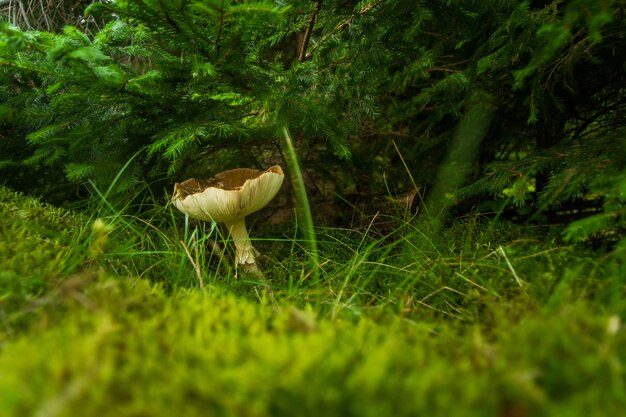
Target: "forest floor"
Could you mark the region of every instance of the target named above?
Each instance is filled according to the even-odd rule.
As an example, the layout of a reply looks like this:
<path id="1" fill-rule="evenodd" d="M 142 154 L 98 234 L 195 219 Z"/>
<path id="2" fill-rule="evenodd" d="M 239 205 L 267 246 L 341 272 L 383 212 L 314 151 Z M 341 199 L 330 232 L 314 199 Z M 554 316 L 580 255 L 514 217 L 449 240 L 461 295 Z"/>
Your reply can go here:
<path id="1" fill-rule="evenodd" d="M 441 228 L 395 218 L 397 226 L 383 236 L 370 229 L 316 228 L 317 255 L 308 243 L 296 239 L 295 225 L 269 231 L 258 228 L 254 234 L 271 233 L 272 238 L 256 241 L 266 279 L 241 273 L 235 280 L 227 253 L 221 258 L 206 249 L 218 229 L 191 227 L 168 206 L 140 215 L 129 215 L 103 204 L 88 215 L 55 208 L 0 188 L 0 415 L 4 417 L 45 416 L 296 416 L 618 416 L 626 409 L 626 316 L 624 252 L 562 244 L 557 231 L 541 230 L 470 217 Z"/>

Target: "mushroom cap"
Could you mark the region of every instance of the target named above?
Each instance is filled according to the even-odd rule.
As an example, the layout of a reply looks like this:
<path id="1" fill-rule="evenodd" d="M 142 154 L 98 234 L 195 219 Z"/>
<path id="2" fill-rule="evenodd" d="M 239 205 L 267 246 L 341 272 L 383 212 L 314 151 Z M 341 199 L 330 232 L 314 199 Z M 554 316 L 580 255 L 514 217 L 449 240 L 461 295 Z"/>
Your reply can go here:
<path id="1" fill-rule="evenodd" d="M 180 183 L 175 184 L 172 200 L 175 206 L 181 211 L 194 218 L 205 221 L 230 222 L 244 217 L 262 208 L 272 200 L 282 185 L 284 174 L 280 166 L 276 165 L 264 171 L 246 168 L 238 168 L 222 172 L 207 180 L 201 180 L 192 178 Z"/>

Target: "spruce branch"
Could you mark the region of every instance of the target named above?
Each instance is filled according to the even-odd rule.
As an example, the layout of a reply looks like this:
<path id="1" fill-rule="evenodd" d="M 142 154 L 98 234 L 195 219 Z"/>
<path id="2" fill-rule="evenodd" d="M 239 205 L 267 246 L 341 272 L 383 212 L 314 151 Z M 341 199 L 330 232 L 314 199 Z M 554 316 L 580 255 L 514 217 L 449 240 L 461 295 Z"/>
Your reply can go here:
<path id="1" fill-rule="evenodd" d="M 373 2 L 366 5 L 360 9 L 356 16 L 352 16 L 338 24 L 335 28 L 322 37 L 318 45 L 324 43 L 328 39 L 337 33 L 343 30 L 347 27 L 351 25 L 355 17 L 360 17 L 366 14 L 375 8 L 379 5 L 385 1 L 383 0 L 379 0 Z M 313 52 L 317 48 L 311 48 L 310 52 L 306 54 L 304 59 L 308 59 L 312 56 Z M 311 24 L 311 22 L 308 23 Z"/>
<path id="2" fill-rule="evenodd" d="M 178 25 L 174 19 L 172 18 L 168 12 L 167 8 L 162 1 L 163 0 L 159 0 L 158 2 L 160 6 L 166 20 L 170 26 L 174 29 L 176 33 L 180 33 L 181 31 L 180 27 Z"/>

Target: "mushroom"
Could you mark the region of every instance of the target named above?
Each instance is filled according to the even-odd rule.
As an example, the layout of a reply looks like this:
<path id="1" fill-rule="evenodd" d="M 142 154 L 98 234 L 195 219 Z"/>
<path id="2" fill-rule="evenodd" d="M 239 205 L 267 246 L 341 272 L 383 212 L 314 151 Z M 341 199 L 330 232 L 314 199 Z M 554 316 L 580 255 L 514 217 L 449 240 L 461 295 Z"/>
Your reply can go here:
<path id="1" fill-rule="evenodd" d="M 264 171 L 246 168 L 238 168 L 222 172 L 207 180 L 191 178 L 181 183 L 175 183 L 172 199 L 173 204 L 181 211 L 191 217 L 199 220 L 221 222 L 225 224 L 233 240 L 236 250 L 236 268 L 241 265 L 248 271 L 255 272 L 260 272 L 256 264 L 256 256 L 260 255 L 252 245 L 249 238 L 244 217 L 266 206 L 274 198 L 281 186 L 284 178 L 284 173 L 280 166 L 276 165 Z"/>

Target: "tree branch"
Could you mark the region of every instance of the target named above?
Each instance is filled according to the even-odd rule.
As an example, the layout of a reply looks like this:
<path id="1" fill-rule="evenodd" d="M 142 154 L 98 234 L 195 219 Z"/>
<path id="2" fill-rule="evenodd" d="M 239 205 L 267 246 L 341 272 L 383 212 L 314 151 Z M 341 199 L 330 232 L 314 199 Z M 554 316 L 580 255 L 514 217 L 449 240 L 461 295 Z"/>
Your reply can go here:
<path id="1" fill-rule="evenodd" d="M 321 7 L 322 0 L 316 0 L 315 9 L 311 13 L 308 25 L 303 38 L 298 57 L 298 62 L 303 62 L 307 57 L 306 51 L 308 46 L 313 29 L 319 12 Z"/>
<path id="2" fill-rule="evenodd" d="M 225 13 L 224 6 L 224 0 L 222 0 L 220 5 L 219 14 L 220 12 L 219 17 L 218 32 L 217 34 L 215 43 L 216 47 L 216 54 L 218 57 L 220 53 L 221 43 L 221 38 L 224 25 L 224 17 Z"/>
<path id="3" fill-rule="evenodd" d="M 363 7 L 359 11 L 356 16 L 351 17 L 338 24 L 333 30 L 328 33 L 321 39 L 320 44 L 333 35 L 338 32 L 349 26 L 352 22 L 355 17 L 359 17 L 364 15 L 373 9 L 377 6 L 384 2 L 384 0 L 379 0 L 368 4 Z M 312 57 L 312 52 L 306 53 L 305 59 Z"/>

